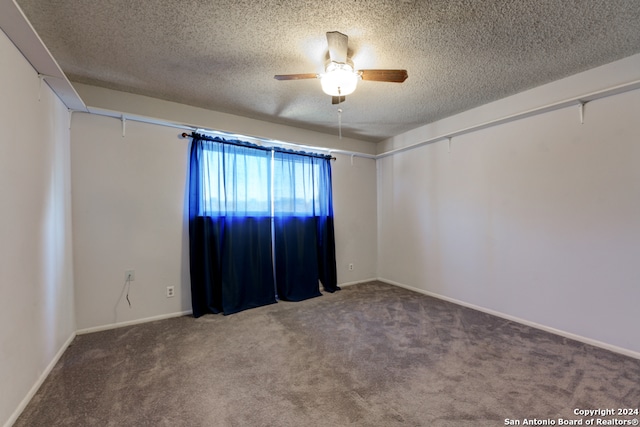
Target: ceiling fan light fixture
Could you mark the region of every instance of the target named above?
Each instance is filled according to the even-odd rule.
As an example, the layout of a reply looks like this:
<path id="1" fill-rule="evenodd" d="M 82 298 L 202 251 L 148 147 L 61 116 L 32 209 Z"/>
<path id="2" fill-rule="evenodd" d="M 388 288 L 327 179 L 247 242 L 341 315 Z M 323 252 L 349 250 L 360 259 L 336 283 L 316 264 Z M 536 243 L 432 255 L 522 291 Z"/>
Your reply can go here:
<path id="1" fill-rule="evenodd" d="M 325 73 L 319 76 L 320 78 L 322 89 L 325 93 L 331 96 L 345 96 L 354 92 L 360 77 L 358 73 L 354 71 L 351 65 L 344 63 L 331 62 L 327 67 Z"/>

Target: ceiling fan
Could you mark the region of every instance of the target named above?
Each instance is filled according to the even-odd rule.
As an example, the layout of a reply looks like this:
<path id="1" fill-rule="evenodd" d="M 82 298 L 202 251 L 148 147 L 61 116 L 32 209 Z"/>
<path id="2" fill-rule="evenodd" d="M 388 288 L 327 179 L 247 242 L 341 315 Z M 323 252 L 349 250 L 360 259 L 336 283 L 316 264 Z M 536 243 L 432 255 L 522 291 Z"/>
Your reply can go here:
<path id="1" fill-rule="evenodd" d="M 274 75 L 275 79 L 280 80 L 320 79 L 323 91 L 332 97 L 332 103 L 337 104 L 343 102 L 346 96 L 354 92 L 359 80 L 402 83 L 409 77 L 406 70 L 373 69 L 363 70 L 356 70 L 352 61 L 348 56 L 348 36 L 336 31 L 326 33 L 329 53 L 329 60 L 326 65 L 324 73 L 319 74 L 313 73 L 296 74 Z"/>

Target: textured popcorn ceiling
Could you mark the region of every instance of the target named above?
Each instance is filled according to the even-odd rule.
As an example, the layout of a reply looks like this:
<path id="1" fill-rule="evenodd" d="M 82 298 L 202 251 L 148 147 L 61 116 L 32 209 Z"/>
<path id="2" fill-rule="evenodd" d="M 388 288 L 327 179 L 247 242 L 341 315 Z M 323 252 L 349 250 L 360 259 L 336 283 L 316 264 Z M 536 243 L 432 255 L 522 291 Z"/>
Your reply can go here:
<path id="1" fill-rule="evenodd" d="M 223 112 L 337 134 L 337 108 L 321 90 L 319 80 L 275 81 L 274 74 L 322 72 L 326 53 L 326 31 L 339 31 L 348 35 L 355 68 L 407 68 L 409 77 L 403 84 L 363 81 L 342 106 L 342 134 L 374 142 L 491 101 L 640 52 L 640 0 L 362 0 L 356 1 L 206 0 L 17 0 L 19 4 L 70 80 L 149 96 Z"/>

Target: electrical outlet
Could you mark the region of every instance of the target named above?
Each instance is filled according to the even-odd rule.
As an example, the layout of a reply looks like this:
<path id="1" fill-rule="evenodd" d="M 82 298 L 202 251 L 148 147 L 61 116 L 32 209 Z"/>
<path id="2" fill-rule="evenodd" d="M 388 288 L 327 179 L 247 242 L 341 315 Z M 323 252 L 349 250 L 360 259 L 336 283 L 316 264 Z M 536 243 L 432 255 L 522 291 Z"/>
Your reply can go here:
<path id="1" fill-rule="evenodd" d="M 135 270 L 131 269 L 125 271 L 125 281 L 134 281 L 135 279 Z"/>
<path id="2" fill-rule="evenodd" d="M 351 271 L 355 270 L 354 269 L 354 267 L 353 263 L 351 263 L 348 265 L 348 269 Z"/>
<path id="3" fill-rule="evenodd" d="M 166 294 L 167 298 L 174 297 L 175 295 L 175 287 L 173 286 L 167 286 L 166 290 Z"/>

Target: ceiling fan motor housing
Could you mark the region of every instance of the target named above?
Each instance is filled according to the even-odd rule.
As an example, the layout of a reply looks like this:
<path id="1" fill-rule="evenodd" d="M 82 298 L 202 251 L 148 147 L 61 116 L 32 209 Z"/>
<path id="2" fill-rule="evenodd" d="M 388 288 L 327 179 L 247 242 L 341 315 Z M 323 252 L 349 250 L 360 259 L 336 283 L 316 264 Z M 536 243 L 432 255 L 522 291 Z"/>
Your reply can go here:
<path id="1" fill-rule="evenodd" d="M 352 62 L 348 60 L 347 63 L 342 63 L 331 61 L 326 67 L 326 72 L 320 76 L 321 84 L 323 91 L 330 96 L 345 96 L 355 92 L 360 75 L 354 70 Z"/>
<path id="2" fill-rule="evenodd" d="M 326 32 L 327 39 L 329 59 L 325 66 L 325 73 L 319 74 L 312 73 L 300 74 L 274 75 L 275 79 L 281 80 L 320 79 L 323 92 L 332 96 L 332 103 L 338 103 L 344 101 L 344 97 L 354 92 L 359 80 L 403 83 L 408 77 L 406 69 L 390 70 L 380 69 L 356 70 L 352 61 L 348 56 L 348 36 L 337 31 Z"/>

